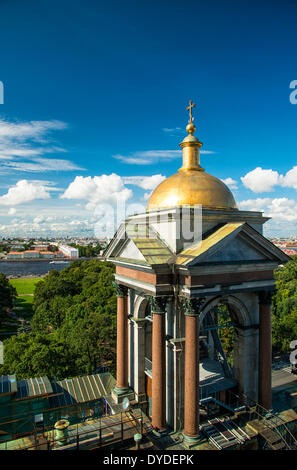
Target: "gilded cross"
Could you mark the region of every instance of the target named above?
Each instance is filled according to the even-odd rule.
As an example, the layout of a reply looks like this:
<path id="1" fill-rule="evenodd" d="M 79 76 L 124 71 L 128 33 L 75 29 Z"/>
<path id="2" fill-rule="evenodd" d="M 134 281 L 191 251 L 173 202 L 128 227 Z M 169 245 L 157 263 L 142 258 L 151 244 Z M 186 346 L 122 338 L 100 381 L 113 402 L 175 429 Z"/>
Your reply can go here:
<path id="1" fill-rule="evenodd" d="M 186 110 L 189 111 L 189 123 L 192 123 L 194 119 L 192 115 L 192 108 L 193 108 L 197 105 L 191 101 L 193 100 L 190 100 L 189 102 L 189 106 L 187 106 Z"/>

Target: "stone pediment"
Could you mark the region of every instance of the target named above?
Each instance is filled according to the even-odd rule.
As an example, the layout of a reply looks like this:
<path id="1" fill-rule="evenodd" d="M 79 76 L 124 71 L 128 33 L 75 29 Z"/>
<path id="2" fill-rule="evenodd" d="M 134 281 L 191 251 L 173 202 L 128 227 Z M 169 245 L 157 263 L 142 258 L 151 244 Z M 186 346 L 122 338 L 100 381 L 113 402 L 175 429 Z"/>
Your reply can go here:
<path id="1" fill-rule="evenodd" d="M 106 257 L 124 261 L 137 262 L 140 264 L 151 265 L 158 265 L 168 263 L 173 257 L 173 253 L 152 227 L 147 225 L 142 226 L 133 225 L 129 226 L 129 224 L 125 226 L 125 232 L 121 227 L 117 233 L 117 236 L 110 245 L 110 249 L 105 254 Z"/>
<path id="2" fill-rule="evenodd" d="M 261 262 L 271 261 L 279 264 L 287 262 L 290 258 L 283 252 L 248 224 L 244 222 L 236 222 L 232 223 L 227 223 L 213 231 L 200 242 L 194 243 L 175 256 L 168 246 L 151 226 L 139 226 L 136 230 L 134 225 L 130 227 L 126 225 L 124 228 L 120 227 L 115 237 L 109 246 L 105 254 L 106 258 L 115 260 L 141 264 L 149 266 L 167 264 L 175 264 L 179 266 L 190 267 L 204 263 L 211 264 Z"/>
<path id="3" fill-rule="evenodd" d="M 119 254 L 118 257 L 127 259 L 143 261 L 146 262 L 145 258 L 141 252 L 137 247 L 133 241 L 134 240 L 128 240 L 126 244 L 124 246 L 122 250 Z"/>
<path id="4" fill-rule="evenodd" d="M 238 223 L 228 223 L 218 229 L 201 241 L 192 245 L 177 255 L 176 260 L 177 265 L 188 267 L 206 263 L 214 264 L 227 263 L 259 262 L 272 261 L 277 262 L 278 264 L 286 262 L 290 259 L 288 256 L 258 232 L 244 222 Z"/>

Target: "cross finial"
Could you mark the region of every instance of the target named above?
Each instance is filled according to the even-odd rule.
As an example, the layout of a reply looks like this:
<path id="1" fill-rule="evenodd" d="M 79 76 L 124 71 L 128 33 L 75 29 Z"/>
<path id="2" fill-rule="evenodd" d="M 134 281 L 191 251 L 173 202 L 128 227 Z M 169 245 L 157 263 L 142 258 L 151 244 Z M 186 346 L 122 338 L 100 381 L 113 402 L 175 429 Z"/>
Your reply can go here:
<path id="1" fill-rule="evenodd" d="M 186 109 L 188 112 L 189 110 L 189 123 L 192 123 L 194 119 L 192 115 L 192 108 L 193 108 L 197 105 L 191 101 L 193 100 L 191 100 L 190 99 L 189 104 Z"/>

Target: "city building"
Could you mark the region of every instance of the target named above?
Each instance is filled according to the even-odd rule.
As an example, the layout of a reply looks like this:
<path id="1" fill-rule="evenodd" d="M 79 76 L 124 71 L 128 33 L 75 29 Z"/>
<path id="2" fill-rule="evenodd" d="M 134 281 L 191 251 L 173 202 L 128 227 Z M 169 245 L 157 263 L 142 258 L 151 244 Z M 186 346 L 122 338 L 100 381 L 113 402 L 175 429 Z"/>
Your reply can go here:
<path id="1" fill-rule="evenodd" d="M 23 258 L 26 259 L 36 259 L 40 258 L 40 253 L 39 251 L 31 250 L 27 250 L 23 252 Z"/>
<path id="2" fill-rule="evenodd" d="M 47 251 L 48 249 L 48 245 L 46 244 L 39 244 L 37 245 L 33 245 L 32 248 L 33 249 L 36 251 Z"/>
<path id="3" fill-rule="evenodd" d="M 78 249 L 72 247 L 67 245 L 60 245 L 59 248 L 59 250 L 63 253 L 65 257 L 73 259 L 77 259 L 79 257 L 79 253 Z"/>
<path id="4" fill-rule="evenodd" d="M 7 259 L 22 259 L 23 257 L 23 252 L 16 252 L 12 251 L 7 254 Z"/>
<path id="5" fill-rule="evenodd" d="M 55 258 L 55 253 L 54 253 L 50 251 L 41 251 L 40 254 L 40 258 L 51 259 Z"/>

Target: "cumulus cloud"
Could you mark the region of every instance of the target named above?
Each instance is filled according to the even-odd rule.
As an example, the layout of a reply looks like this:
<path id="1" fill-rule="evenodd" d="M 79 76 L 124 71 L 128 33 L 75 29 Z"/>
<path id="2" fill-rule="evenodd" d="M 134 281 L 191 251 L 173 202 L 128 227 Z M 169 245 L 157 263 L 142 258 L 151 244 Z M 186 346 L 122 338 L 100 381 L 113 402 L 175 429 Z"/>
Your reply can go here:
<path id="1" fill-rule="evenodd" d="M 286 173 L 286 175 L 282 176 L 280 176 L 280 182 L 282 186 L 294 188 L 296 191 L 297 189 L 297 166 L 294 166 L 293 168 Z"/>
<path id="2" fill-rule="evenodd" d="M 248 173 L 243 177 L 241 177 L 241 181 L 246 188 L 250 189 L 254 192 L 260 193 L 264 192 L 268 192 L 272 191 L 275 185 L 279 184 L 279 180 L 280 181 L 278 172 L 271 169 L 266 170 L 261 168 L 262 167 L 258 167 Z"/>
<path id="3" fill-rule="evenodd" d="M 87 209 L 94 209 L 97 204 L 105 203 L 109 203 L 113 204 L 119 201 L 125 201 L 131 198 L 133 194 L 131 190 L 125 187 L 123 180 L 119 175 L 112 173 L 113 174 L 90 177 L 77 176 L 71 184 L 68 187 L 61 197 L 65 199 L 83 199 L 87 201 Z"/>
<path id="4" fill-rule="evenodd" d="M 29 181 L 24 179 L 17 182 L 14 186 L 10 187 L 7 193 L 0 197 L 0 205 L 17 205 L 32 201 L 36 199 L 49 199 L 50 197 L 49 190 L 50 189 L 40 183 L 33 183 Z"/>
<path id="5" fill-rule="evenodd" d="M 231 189 L 238 189 L 237 181 L 233 179 L 230 176 L 229 178 L 223 179 L 221 180 Z"/>
<path id="6" fill-rule="evenodd" d="M 264 215 L 272 218 L 274 222 L 282 221 L 291 222 L 297 222 L 297 201 L 293 199 L 284 198 L 261 198 L 245 200 L 238 203 L 239 208 L 243 210 L 255 211 L 259 211 L 264 212 Z"/>
<path id="7" fill-rule="evenodd" d="M 238 207 L 243 210 L 252 211 L 261 211 L 263 212 L 264 210 L 271 201 L 271 198 L 259 198 L 255 199 L 250 199 L 239 202 L 238 203 Z"/>
<path id="8" fill-rule="evenodd" d="M 14 208 L 10 208 L 8 212 L 9 217 L 10 216 L 15 215 L 16 211 L 16 209 Z"/>
<path id="9" fill-rule="evenodd" d="M 274 190 L 275 186 L 279 186 L 293 188 L 297 191 L 297 166 L 295 166 L 291 169 L 284 175 L 279 174 L 278 172 L 271 169 L 263 169 L 260 167 L 258 167 L 253 170 L 249 172 L 243 177 L 240 178 L 244 186 L 249 189 L 256 193 L 270 192 Z"/>

